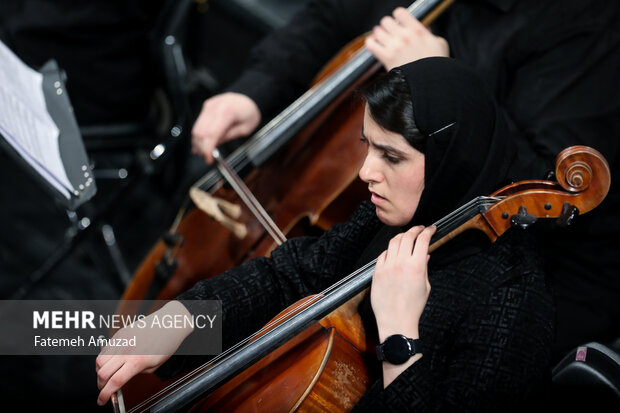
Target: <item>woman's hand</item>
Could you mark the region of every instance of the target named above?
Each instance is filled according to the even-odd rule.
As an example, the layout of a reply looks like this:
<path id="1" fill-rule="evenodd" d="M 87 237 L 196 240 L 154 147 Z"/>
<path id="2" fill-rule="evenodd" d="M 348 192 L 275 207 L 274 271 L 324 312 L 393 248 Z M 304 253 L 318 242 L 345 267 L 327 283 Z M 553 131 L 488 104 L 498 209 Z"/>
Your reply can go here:
<path id="1" fill-rule="evenodd" d="M 254 101 L 244 94 L 228 92 L 211 97 L 204 102 L 202 109 L 192 128 L 192 152 L 203 157 L 209 163 L 213 162 L 212 152 L 219 144 L 250 134 L 260 124 L 261 116 L 260 110 Z"/>
<path id="2" fill-rule="evenodd" d="M 382 343 L 388 336 L 395 334 L 402 334 L 410 338 L 419 338 L 418 323 L 431 289 L 427 271 L 428 251 L 430 240 L 435 231 L 435 227 L 426 227 L 416 226 L 404 233 L 398 235 L 391 240 L 387 249 L 378 257 L 371 285 L 371 303 L 377 322 L 379 337 Z"/>
<path id="3" fill-rule="evenodd" d="M 426 57 L 438 56 L 449 57 L 449 45 L 444 38 L 436 36 L 419 21 L 410 14 L 405 8 L 399 7 L 393 12 L 393 16 L 387 16 L 382 19 L 379 25 L 374 27 L 373 31 L 366 39 L 365 44 L 368 49 L 383 65 L 388 71 L 395 67 Z"/>
<path id="4" fill-rule="evenodd" d="M 135 324 L 117 331 L 113 338 L 128 339 L 136 337 L 137 348 L 104 347 L 96 360 L 97 384 L 100 391 L 97 401 L 99 405 L 105 404 L 113 393 L 117 391 L 133 377 L 140 373 L 151 373 L 163 364 L 174 353 L 189 334 L 194 330 L 190 327 L 169 329 L 162 327 L 153 327 L 152 320 L 157 316 L 160 320 L 164 316 L 184 316 L 191 317 L 189 312 L 179 301 L 171 301 L 157 311 L 146 317 L 144 321 L 148 327 L 140 328 Z"/>
<path id="5" fill-rule="evenodd" d="M 419 320 L 428 298 L 431 288 L 428 278 L 427 264 L 430 239 L 435 232 L 435 227 L 424 228 L 417 226 L 393 238 L 390 242 L 387 250 L 382 253 L 377 260 L 371 287 L 371 303 L 376 317 L 380 342 L 384 342 L 387 337 L 394 334 L 401 334 L 409 338 L 419 339 Z M 383 380 L 384 389 L 406 369 L 423 356 L 417 353 L 402 365 L 392 365 L 386 361 L 382 362 Z"/>

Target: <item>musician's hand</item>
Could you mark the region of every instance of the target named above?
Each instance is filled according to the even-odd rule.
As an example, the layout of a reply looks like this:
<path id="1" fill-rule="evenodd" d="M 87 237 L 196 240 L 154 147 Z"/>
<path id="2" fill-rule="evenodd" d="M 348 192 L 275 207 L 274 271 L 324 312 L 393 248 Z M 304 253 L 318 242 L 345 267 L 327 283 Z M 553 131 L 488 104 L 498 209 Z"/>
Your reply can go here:
<path id="1" fill-rule="evenodd" d="M 254 101 L 243 94 L 228 92 L 211 97 L 204 102 L 202 109 L 192 129 L 192 152 L 201 156 L 209 163 L 213 163 L 212 151 L 216 146 L 233 139 L 249 135 L 259 125 L 261 118 L 260 110 Z"/>
<path id="2" fill-rule="evenodd" d="M 402 334 L 411 338 L 419 338 L 418 325 L 419 319 L 426 304 L 431 288 L 428 278 L 427 267 L 429 242 L 435 231 L 435 227 L 425 227 L 417 226 L 393 238 L 390 242 L 387 250 L 378 257 L 372 282 L 371 291 L 371 303 L 376 319 L 381 342 L 393 334 Z"/>
<path id="3" fill-rule="evenodd" d="M 366 39 L 366 47 L 383 65 L 388 71 L 395 67 L 426 57 L 438 56 L 449 57 L 449 47 L 447 42 L 444 38 L 436 36 L 419 21 L 410 14 L 405 8 L 399 7 L 394 11 L 392 16 L 387 16 L 382 19 L 379 25 L 374 27 L 373 31 Z"/>
<path id="4" fill-rule="evenodd" d="M 112 394 L 118 390 L 137 374 L 142 373 L 152 373 L 166 361 L 174 353 L 189 334 L 194 330 L 190 327 L 170 329 L 162 328 L 140 328 L 134 325 L 118 330 L 112 338 L 125 338 L 130 339 L 136 337 L 137 348 L 104 347 L 96 360 L 97 384 L 100 391 L 97 401 L 98 405 L 103 405 L 108 401 Z M 177 315 L 191 317 L 188 311 L 179 301 L 172 301 L 144 319 L 146 326 L 153 326 L 152 321 L 154 317 L 173 316 Z"/>

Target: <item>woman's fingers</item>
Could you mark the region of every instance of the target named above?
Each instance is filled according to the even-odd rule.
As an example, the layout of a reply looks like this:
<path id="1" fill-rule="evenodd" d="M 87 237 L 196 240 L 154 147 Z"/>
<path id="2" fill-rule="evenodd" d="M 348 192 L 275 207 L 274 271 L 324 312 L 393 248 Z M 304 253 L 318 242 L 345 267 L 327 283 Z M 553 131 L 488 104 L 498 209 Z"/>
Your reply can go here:
<path id="1" fill-rule="evenodd" d="M 104 405 L 108 401 L 112 394 L 122 388 L 122 386 L 128 382 L 131 378 L 143 370 L 135 363 L 128 362 L 130 363 L 123 363 L 121 367 L 111 376 L 102 389 L 98 397 L 97 402 L 100 405 Z"/>
<path id="2" fill-rule="evenodd" d="M 419 33 L 428 31 L 428 29 L 417 19 L 410 14 L 405 8 L 399 7 L 394 10 L 393 14 L 394 20 L 398 22 L 400 29 L 404 32 L 412 30 Z"/>
<path id="3" fill-rule="evenodd" d="M 121 356 L 117 356 L 111 358 L 104 364 L 100 366 L 97 362 L 97 385 L 100 390 L 103 388 L 113 374 L 117 372 L 124 364 L 124 358 Z"/>
<path id="4" fill-rule="evenodd" d="M 382 261 L 388 263 L 400 258 L 412 256 L 417 239 L 426 229 L 422 226 L 414 226 L 407 231 L 394 236 L 390 241 L 386 250 L 382 255 L 384 255 Z M 426 230 L 430 231 L 429 226 Z M 431 240 L 429 236 L 427 240 Z M 434 228 L 431 232 L 434 233 Z M 428 251 L 428 244 L 427 249 Z"/>
<path id="5" fill-rule="evenodd" d="M 402 237 L 402 233 L 395 236 L 389 241 L 388 246 L 385 252 L 385 261 L 386 263 L 391 261 L 398 253 L 399 248 Z"/>
<path id="6" fill-rule="evenodd" d="M 413 252 L 414 247 L 416 240 L 420 233 L 424 230 L 424 226 L 414 226 L 404 233 L 402 235 L 402 239 L 400 245 L 399 251 L 399 255 L 406 257 L 410 256 Z"/>
<path id="7" fill-rule="evenodd" d="M 396 35 L 401 32 L 403 27 L 394 18 L 390 16 L 387 16 L 383 18 L 382 19 L 379 27 L 385 31 L 388 34 L 392 36 Z"/>
<path id="8" fill-rule="evenodd" d="M 397 39 L 401 40 L 407 36 L 406 28 L 401 25 L 394 18 L 387 16 L 381 20 L 380 25 L 374 26 L 371 37 L 377 44 L 373 47 L 379 51 L 383 48 L 387 47 Z"/>
<path id="9" fill-rule="evenodd" d="M 426 265 L 427 261 L 428 252 L 431 238 L 435 234 L 436 230 L 436 226 L 431 226 L 426 228 L 417 235 L 415 245 L 412 252 L 412 258 Z"/>

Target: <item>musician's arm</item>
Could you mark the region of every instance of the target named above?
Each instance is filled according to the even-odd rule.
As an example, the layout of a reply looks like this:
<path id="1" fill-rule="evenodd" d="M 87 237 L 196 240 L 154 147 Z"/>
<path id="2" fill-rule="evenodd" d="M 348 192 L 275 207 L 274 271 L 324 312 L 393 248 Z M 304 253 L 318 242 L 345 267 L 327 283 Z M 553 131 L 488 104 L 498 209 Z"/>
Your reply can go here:
<path id="1" fill-rule="evenodd" d="M 363 203 L 345 223 L 337 224 L 320 237 L 300 237 L 289 240 L 273 251 L 270 258 L 258 258 L 227 271 L 219 276 L 199 282 L 191 289 L 179 296 L 178 300 L 193 300 L 214 299 L 221 300 L 223 310 L 224 348 L 240 340 L 259 328 L 287 306 L 301 298 L 320 291 L 342 277 L 348 274 L 356 260 L 360 250 L 374 234 L 380 225 L 371 204 Z M 190 312 L 199 312 L 200 308 L 194 309 L 190 306 Z"/>
<path id="2" fill-rule="evenodd" d="M 464 277 L 468 270 L 459 267 L 447 276 L 451 281 L 435 284 L 433 293 L 445 295 L 438 300 L 431 292 L 431 309 L 423 314 L 420 338 L 423 344 L 423 356 L 404 371 L 385 388 L 381 380 L 375 383 L 356 407 L 355 412 L 373 411 L 503 411 L 512 403 L 516 406 L 535 397 L 531 390 L 539 388 L 547 371 L 553 330 L 550 322 L 553 318 L 551 299 L 546 291 L 543 274 L 537 268 L 521 268 L 508 280 L 489 290 L 470 304 L 459 304 L 467 295 L 453 289 L 454 278 Z M 459 288 L 471 288 L 470 283 L 462 283 Z M 431 285 L 435 279 L 431 273 Z M 475 290 L 469 294 L 481 294 Z M 452 312 L 448 319 L 443 317 Z"/>
<path id="3" fill-rule="evenodd" d="M 322 67 L 344 46 L 356 37 L 370 30 L 383 16 L 388 15 L 398 6 L 409 6 L 410 0 L 390 0 L 379 2 L 371 0 L 313 0 L 293 18 L 288 25 L 271 33 L 254 48 L 251 54 L 250 63 L 237 81 L 230 85 L 229 90 L 247 95 L 256 102 L 261 111 L 264 120 L 270 119 L 305 91 Z"/>

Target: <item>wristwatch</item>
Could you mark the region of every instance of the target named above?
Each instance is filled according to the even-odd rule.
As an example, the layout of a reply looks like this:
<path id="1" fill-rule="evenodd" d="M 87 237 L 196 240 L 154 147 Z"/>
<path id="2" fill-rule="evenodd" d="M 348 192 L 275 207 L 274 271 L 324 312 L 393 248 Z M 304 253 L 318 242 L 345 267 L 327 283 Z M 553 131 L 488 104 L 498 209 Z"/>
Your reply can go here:
<path id="1" fill-rule="evenodd" d="M 385 360 L 391 364 L 398 365 L 402 364 L 409 360 L 414 355 L 422 351 L 421 341 L 418 339 L 412 339 L 400 334 L 388 336 L 385 341 L 376 347 L 378 360 L 382 361 Z"/>

